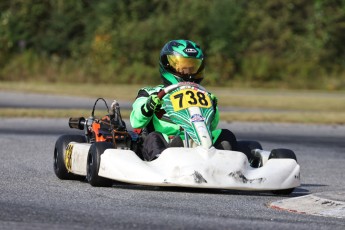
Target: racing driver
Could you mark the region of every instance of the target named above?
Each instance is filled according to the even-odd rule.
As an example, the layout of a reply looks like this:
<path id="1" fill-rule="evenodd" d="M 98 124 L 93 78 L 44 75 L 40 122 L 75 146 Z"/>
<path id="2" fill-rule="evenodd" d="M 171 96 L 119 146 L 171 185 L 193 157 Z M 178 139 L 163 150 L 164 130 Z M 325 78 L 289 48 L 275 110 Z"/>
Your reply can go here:
<path id="1" fill-rule="evenodd" d="M 161 109 L 162 102 L 157 95 L 164 87 L 181 82 L 191 82 L 200 84 L 204 77 L 205 59 L 202 51 L 199 45 L 192 41 L 186 40 L 172 40 L 165 44 L 160 53 L 159 64 L 160 76 L 164 84 L 153 87 L 145 87 L 140 89 L 133 105 L 133 109 L 130 116 L 130 122 L 133 128 L 142 130 L 143 141 L 141 151 L 142 156 L 147 162 L 155 159 L 160 155 L 162 151 L 168 147 L 183 147 L 182 137 L 179 136 L 180 130 L 179 126 L 159 119 L 165 111 Z M 216 129 L 219 121 L 219 112 L 217 106 L 217 98 L 212 93 L 208 93 L 211 99 L 216 112 L 213 120 L 211 124 L 211 129 L 214 147 L 218 149 L 232 150 L 236 149 L 237 142 L 236 138 L 232 132 L 226 129 Z"/>

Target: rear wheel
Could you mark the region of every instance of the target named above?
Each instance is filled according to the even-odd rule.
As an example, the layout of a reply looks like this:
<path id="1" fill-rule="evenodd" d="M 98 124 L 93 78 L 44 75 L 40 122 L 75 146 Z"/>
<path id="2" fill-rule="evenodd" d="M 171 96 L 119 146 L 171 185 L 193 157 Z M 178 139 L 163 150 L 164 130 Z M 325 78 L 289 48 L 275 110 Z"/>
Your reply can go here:
<path id="1" fill-rule="evenodd" d="M 96 142 L 91 145 L 91 146 L 89 150 L 87 161 L 87 180 L 92 186 L 99 187 L 111 187 L 113 183 L 113 181 L 109 179 L 98 176 L 99 169 L 100 163 L 100 157 L 104 152 L 107 149 L 113 148 L 113 144 L 112 143 L 104 142 Z"/>
<path id="2" fill-rule="evenodd" d="M 268 159 L 294 159 L 297 163 L 297 158 L 295 154 L 292 150 L 288 149 L 273 149 Z M 273 194 L 278 195 L 287 195 L 291 194 L 294 190 L 296 188 L 288 188 L 290 189 L 276 190 L 271 191 Z"/>
<path id="3" fill-rule="evenodd" d="M 80 176 L 70 173 L 67 169 L 65 164 L 65 160 L 66 148 L 70 142 L 86 143 L 86 139 L 85 136 L 79 135 L 61 135 L 56 142 L 54 150 L 54 171 L 56 175 L 59 179 L 66 180 L 82 180 L 85 178 L 82 176 Z"/>

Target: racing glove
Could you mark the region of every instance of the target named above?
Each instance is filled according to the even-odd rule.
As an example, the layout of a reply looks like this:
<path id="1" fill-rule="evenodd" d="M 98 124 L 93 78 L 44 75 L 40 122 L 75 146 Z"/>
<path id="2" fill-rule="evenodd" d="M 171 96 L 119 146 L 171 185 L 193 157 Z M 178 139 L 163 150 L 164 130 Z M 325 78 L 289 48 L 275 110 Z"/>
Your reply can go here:
<path id="1" fill-rule="evenodd" d="M 148 115 L 152 116 L 152 114 L 160 109 L 162 104 L 162 100 L 157 97 L 159 96 L 155 95 L 151 95 L 147 100 L 146 104 L 145 105 L 146 114 L 143 115 Z"/>

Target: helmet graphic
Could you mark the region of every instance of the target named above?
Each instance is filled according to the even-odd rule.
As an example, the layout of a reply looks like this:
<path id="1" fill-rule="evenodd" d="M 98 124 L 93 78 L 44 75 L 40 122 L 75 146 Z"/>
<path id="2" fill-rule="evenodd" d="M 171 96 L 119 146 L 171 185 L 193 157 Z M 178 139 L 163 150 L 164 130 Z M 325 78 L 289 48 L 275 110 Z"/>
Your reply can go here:
<path id="1" fill-rule="evenodd" d="M 161 50 L 159 63 L 161 76 L 165 86 L 169 85 L 174 84 L 185 81 L 198 83 L 199 84 L 202 80 L 204 76 L 204 56 L 200 47 L 195 43 L 191 41 L 187 40 L 172 40 L 164 45 L 163 49 Z"/>

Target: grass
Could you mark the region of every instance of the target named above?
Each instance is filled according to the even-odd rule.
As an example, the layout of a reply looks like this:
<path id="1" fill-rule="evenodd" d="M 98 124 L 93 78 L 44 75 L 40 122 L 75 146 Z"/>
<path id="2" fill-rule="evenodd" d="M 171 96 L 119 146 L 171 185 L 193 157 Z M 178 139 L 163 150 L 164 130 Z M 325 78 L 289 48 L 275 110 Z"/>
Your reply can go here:
<path id="1" fill-rule="evenodd" d="M 249 121 L 272 122 L 314 123 L 321 124 L 345 124 L 345 92 L 304 91 L 284 90 L 248 89 L 222 88 L 217 88 L 213 87 L 207 89 L 217 95 L 220 106 L 231 106 L 230 110 L 225 112 L 221 112 L 221 120 L 226 121 Z M 66 84 L 60 83 L 56 84 L 23 82 L 0 82 L 0 90 L 31 92 L 46 94 L 81 96 L 94 98 L 99 97 L 111 98 L 121 100 L 134 101 L 139 88 L 144 87 L 137 85 L 106 85 L 102 84 L 98 85 L 84 84 Z M 82 116 L 88 116 L 91 111 L 84 110 L 18 109 L 7 108 L 0 110 L 0 117 L 59 117 Z M 122 109 L 123 117 L 128 117 L 130 112 Z M 239 108 L 253 109 L 245 112 L 239 112 Z"/>
<path id="2" fill-rule="evenodd" d="M 329 111 L 340 112 L 345 112 L 345 92 L 335 92 L 313 91 L 282 90 L 262 89 L 237 89 L 215 88 L 210 88 L 210 91 L 215 93 L 219 99 L 220 105 L 237 107 L 266 109 L 296 111 L 314 111 L 318 112 L 322 111 L 325 112 Z"/>
<path id="3" fill-rule="evenodd" d="M 345 124 L 345 112 L 322 112 L 318 113 L 310 112 L 273 112 L 275 113 L 267 112 L 248 112 L 244 113 L 238 112 L 221 112 L 221 121 L 241 121 L 264 122 L 283 122 L 294 123 L 317 124 Z M 27 117 L 54 118 L 59 118 L 80 117 L 80 116 L 87 117 L 90 115 L 90 110 L 62 109 L 18 109 L 6 108 L 0 110 L 0 117 L 10 117 L 14 118 Z M 130 110 L 121 110 L 123 118 L 129 118 Z M 96 114 L 99 117 L 105 114 Z"/>

